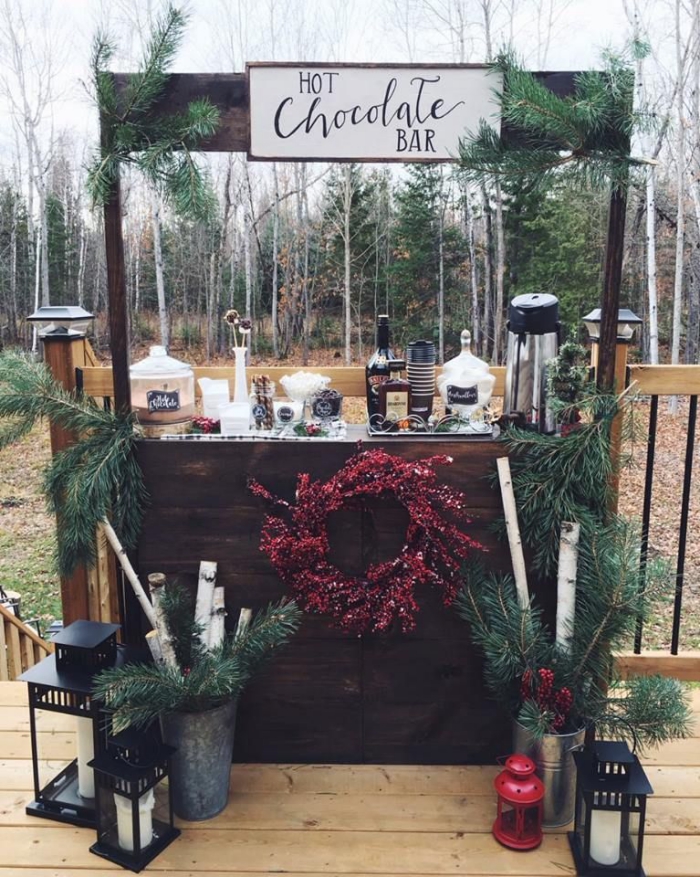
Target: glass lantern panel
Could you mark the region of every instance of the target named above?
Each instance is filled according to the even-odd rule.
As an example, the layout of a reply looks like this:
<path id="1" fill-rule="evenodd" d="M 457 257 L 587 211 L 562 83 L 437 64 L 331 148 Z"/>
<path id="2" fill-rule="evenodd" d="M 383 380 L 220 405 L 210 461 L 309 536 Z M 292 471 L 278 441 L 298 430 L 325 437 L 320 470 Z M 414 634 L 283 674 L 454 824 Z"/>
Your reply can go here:
<path id="1" fill-rule="evenodd" d="M 86 765 L 94 756 L 94 732 L 92 717 L 73 715 L 63 712 L 63 708 L 80 708 L 81 697 L 67 692 L 51 692 L 57 703 L 58 712 L 48 709 L 35 709 L 38 778 L 43 802 L 77 810 L 93 810 L 95 794 L 94 771 Z M 42 728 L 50 728 L 57 734 L 41 734 Z M 55 751 L 58 741 L 64 741 L 59 754 Z M 47 746 L 52 746 L 52 751 L 48 751 Z"/>
<path id="2" fill-rule="evenodd" d="M 523 833 L 525 837 L 530 837 L 539 833 L 539 828 L 540 824 L 539 813 L 540 809 L 539 806 L 525 808 L 523 815 Z"/>
<path id="3" fill-rule="evenodd" d="M 587 821 L 587 803 L 583 794 L 577 790 L 575 822 L 575 830 L 581 852 L 583 853 L 585 841 L 585 836 Z"/>
<path id="4" fill-rule="evenodd" d="M 503 801 L 501 804 L 501 827 L 503 832 L 508 834 L 515 838 L 518 837 L 517 814 L 517 810 L 507 802 Z"/>
<path id="5" fill-rule="evenodd" d="M 631 869 L 635 868 L 638 856 L 641 821 L 641 814 L 638 812 L 629 812 L 623 814 L 623 825 L 622 852 L 626 867 Z"/>
<path id="6" fill-rule="evenodd" d="M 169 787 L 168 788 L 169 780 L 167 777 L 157 784 L 153 790 L 155 800 L 152 814 L 153 820 L 153 839 L 156 840 L 164 836 L 167 832 L 171 831 L 172 817 L 170 806 Z"/>

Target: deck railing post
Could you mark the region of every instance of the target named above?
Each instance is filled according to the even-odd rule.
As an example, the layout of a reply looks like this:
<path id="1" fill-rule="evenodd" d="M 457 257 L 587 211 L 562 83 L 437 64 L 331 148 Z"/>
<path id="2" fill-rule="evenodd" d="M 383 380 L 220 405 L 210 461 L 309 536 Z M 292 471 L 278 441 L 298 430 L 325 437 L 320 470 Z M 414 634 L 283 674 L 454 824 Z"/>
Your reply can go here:
<path id="1" fill-rule="evenodd" d="M 622 452 L 622 439 L 624 412 L 620 411 L 615 417 L 611 427 L 611 452 L 613 467 L 613 472 L 611 483 L 610 512 L 615 515 L 618 509 L 620 480 L 619 466 Z M 627 370 L 629 343 L 618 339 L 615 349 L 614 392 L 619 394 L 627 387 Z"/>
<path id="2" fill-rule="evenodd" d="M 91 360 L 88 353 L 88 341 L 83 337 L 48 336 L 43 337 L 44 347 L 44 359 L 55 380 L 67 390 L 74 390 L 76 386 L 76 369 L 85 367 Z M 64 624 L 68 625 L 74 621 L 82 619 L 89 619 L 88 577 L 86 568 L 80 565 L 70 577 L 61 577 L 61 598 Z M 50 430 L 52 456 L 56 455 L 75 441 L 75 434 L 51 423 Z"/>

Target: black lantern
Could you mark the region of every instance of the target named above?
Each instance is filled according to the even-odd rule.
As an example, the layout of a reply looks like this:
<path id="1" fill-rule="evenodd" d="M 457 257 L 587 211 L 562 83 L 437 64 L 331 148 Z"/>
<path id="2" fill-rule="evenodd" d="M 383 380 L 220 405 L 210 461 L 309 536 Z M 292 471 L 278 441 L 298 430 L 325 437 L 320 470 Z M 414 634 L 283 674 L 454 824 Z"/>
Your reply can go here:
<path id="1" fill-rule="evenodd" d="M 590 877 L 601 877 L 613 873 L 622 877 L 644 877 L 642 862 L 646 800 L 653 790 L 638 759 L 623 742 L 599 741 L 591 749 L 573 753 L 577 774 L 576 806 L 574 830 L 568 835 L 578 874 Z"/>
<path id="2" fill-rule="evenodd" d="M 163 782 L 168 778 L 170 758 L 175 749 L 161 743 L 160 734 L 154 726 L 143 731 L 132 728 L 115 735 L 111 734 L 111 717 L 106 712 L 102 732 L 106 736 L 105 745 L 101 745 L 95 759 L 90 763 L 95 772 L 97 823 L 97 841 L 90 849 L 93 853 L 135 872 L 139 872 L 181 833 L 173 825 L 172 791 L 169 783 Z"/>
<path id="3" fill-rule="evenodd" d="M 39 337 L 63 338 L 72 339 L 85 337 L 95 316 L 79 306 L 44 306 L 38 308 L 34 313 L 27 317 L 27 321 L 36 324 Z"/>
<path id="4" fill-rule="evenodd" d="M 95 715 L 91 695 L 93 676 L 105 668 L 125 661 L 125 651 L 115 642 L 119 625 L 88 621 L 76 621 L 64 629 L 53 640 L 55 652 L 18 678 L 28 683 L 28 695 L 35 798 L 25 809 L 28 814 L 82 826 L 96 826 L 94 773 L 88 764 L 94 756 L 97 741 Z M 42 757 L 37 729 L 37 710 L 68 714 L 76 717 L 77 757 L 48 783 L 41 775 L 46 756 Z"/>

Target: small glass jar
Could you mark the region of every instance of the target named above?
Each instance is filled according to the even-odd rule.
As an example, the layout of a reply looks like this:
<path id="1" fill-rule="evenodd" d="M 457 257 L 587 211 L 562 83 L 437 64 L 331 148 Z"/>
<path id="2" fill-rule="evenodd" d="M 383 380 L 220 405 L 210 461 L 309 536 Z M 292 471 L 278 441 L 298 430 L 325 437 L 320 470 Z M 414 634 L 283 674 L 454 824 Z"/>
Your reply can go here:
<path id="1" fill-rule="evenodd" d="M 273 429 L 274 423 L 274 408 L 273 401 L 275 385 L 267 376 L 262 375 L 252 378 L 250 399 L 252 427 L 259 431 L 268 431 Z"/>
<path id="2" fill-rule="evenodd" d="M 286 400 L 274 400 L 273 405 L 275 425 L 282 427 L 291 424 L 299 423 L 303 420 L 304 406 L 303 402 L 285 399 Z"/>
<path id="3" fill-rule="evenodd" d="M 343 396 L 339 391 L 332 389 L 323 389 L 318 392 L 311 398 L 310 402 L 312 419 L 319 422 L 341 419 Z"/>

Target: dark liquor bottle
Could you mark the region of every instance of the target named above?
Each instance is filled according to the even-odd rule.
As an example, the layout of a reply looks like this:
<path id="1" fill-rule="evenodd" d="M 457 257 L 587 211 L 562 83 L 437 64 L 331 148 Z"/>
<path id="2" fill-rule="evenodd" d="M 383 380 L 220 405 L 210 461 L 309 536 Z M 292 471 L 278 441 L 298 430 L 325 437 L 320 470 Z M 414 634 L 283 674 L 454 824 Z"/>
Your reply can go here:
<path id="1" fill-rule="evenodd" d="M 380 413 L 379 400 L 379 386 L 390 378 L 389 362 L 394 356 L 389 346 L 389 320 L 387 315 L 379 315 L 377 319 L 377 348 L 367 364 L 366 369 L 366 385 L 368 418 Z"/>
<path id="2" fill-rule="evenodd" d="M 406 362 L 402 360 L 389 360 L 389 367 L 391 375 L 389 380 L 379 384 L 379 397 L 380 413 L 385 420 L 395 425 L 389 429 L 396 431 L 399 427 L 399 423 L 409 416 L 411 404 L 411 386 L 409 382 L 401 377 L 401 372 L 406 368 Z"/>

